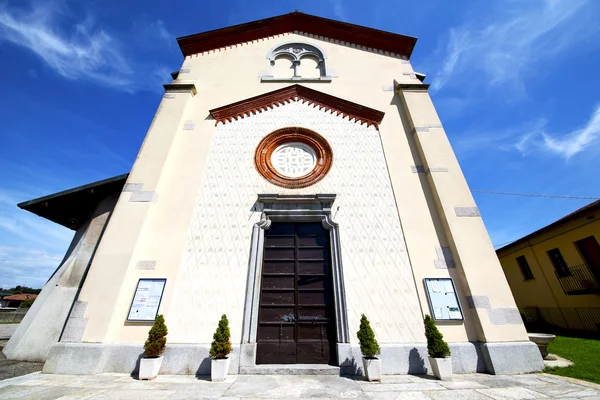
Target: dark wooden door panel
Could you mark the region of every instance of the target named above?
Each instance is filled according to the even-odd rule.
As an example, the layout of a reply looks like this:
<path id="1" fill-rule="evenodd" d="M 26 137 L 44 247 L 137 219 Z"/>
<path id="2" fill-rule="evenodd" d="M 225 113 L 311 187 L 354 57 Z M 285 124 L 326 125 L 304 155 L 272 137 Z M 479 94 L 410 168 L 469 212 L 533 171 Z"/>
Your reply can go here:
<path id="1" fill-rule="evenodd" d="M 265 244 L 259 308 L 259 315 L 257 341 L 257 363 L 335 363 L 335 320 L 333 314 L 332 286 L 330 268 L 330 250 L 328 233 L 319 223 L 273 223 L 270 229 L 265 232 Z"/>

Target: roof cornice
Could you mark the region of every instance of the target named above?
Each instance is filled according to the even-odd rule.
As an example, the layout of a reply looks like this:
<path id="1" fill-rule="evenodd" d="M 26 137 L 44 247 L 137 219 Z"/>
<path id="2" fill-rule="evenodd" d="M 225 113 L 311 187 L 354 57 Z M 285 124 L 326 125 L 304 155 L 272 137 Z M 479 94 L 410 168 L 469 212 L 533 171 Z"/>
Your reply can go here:
<path id="1" fill-rule="evenodd" d="M 183 55 L 187 56 L 268 37 L 285 33 L 296 31 L 336 40 L 383 51 L 410 58 L 417 40 L 416 38 L 380 30 L 324 18 L 298 12 L 287 14 L 196 34 L 178 38 L 177 40 Z"/>
<path id="2" fill-rule="evenodd" d="M 328 111 L 336 112 L 337 115 L 342 114 L 361 123 L 366 123 L 377 127 L 384 117 L 384 112 L 367 107 L 296 84 L 291 86 L 270 92 L 210 110 L 210 115 L 217 121 L 215 123 L 235 120 L 246 115 L 252 115 L 267 109 L 294 101 L 298 100 L 307 102 L 318 106 Z"/>

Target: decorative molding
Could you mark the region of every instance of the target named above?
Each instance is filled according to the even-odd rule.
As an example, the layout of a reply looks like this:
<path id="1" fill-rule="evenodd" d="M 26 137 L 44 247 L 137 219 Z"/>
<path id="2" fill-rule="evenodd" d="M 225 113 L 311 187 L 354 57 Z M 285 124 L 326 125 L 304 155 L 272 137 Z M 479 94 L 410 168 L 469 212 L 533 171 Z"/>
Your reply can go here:
<path id="1" fill-rule="evenodd" d="M 448 172 L 449 170 L 447 168 L 443 167 L 429 167 L 427 171 L 428 173 L 435 172 Z"/>
<path id="2" fill-rule="evenodd" d="M 493 308 L 488 310 L 489 318 L 492 325 L 503 325 L 522 324 L 523 322 L 522 318 L 518 309 L 516 308 Z"/>
<path id="3" fill-rule="evenodd" d="M 442 269 L 455 268 L 455 264 L 452 253 L 449 247 L 442 247 L 440 248 L 436 248 L 437 260 L 434 260 L 434 265 L 436 269 Z"/>
<path id="4" fill-rule="evenodd" d="M 457 217 L 480 217 L 480 213 L 477 207 L 455 207 L 455 212 Z"/>
<path id="5" fill-rule="evenodd" d="M 189 120 L 185 120 L 183 126 L 183 130 L 193 130 L 195 129 L 195 125 L 194 121 Z"/>
<path id="6" fill-rule="evenodd" d="M 173 82 L 171 83 L 162 85 L 167 93 L 189 93 L 193 96 L 197 94 L 197 90 L 196 89 L 195 84 L 187 83 L 177 83 Z"/>
<path id="7" fill-rule="evenodd" d="M 482 309 L 487 309 L 487 310 L 491 309 L 491 305 L 488 296 L 474 296 L 468 295 L 470 296 L 466 296 L 469 308 L 473 308 L 473 309 L 477 308 Z"/>
<path id="8" fill-rule="evenodd" d="M 290 82 L 317 83 L 319 82 L 324 83 L 328 83 L 332 82 L 332 76 L 322 76 L 318 78 L 304 78 L 300 77 L 284 78 L 277 78 L 270 75 L 260 75 L 261 82 L 279 83 L 286 82 Z"/>
<path id="9" fill-rule="evenodd" d="M 297 12 L 219 29 L 179 38 L 177 40 L 184 57 L 253 41 L 297 31 L 301 34 L 314 35 L 315 38 L 326 38 L 351 43 L 361 48 L 370 48 L 397 54 L 408 59 L 412 52 L 416 43 L 416 38 L 324 18 Z"/>
<path id="10" fill-rule="evenodd" d="M 395 81 L 394 80 L 394 85 L 396 89 L 404 91 L 404 90 L 413 91 L 423 91 L 427 92 L 430 86 L 429 84 L 417 83 L 402 83 Z"/>
<path id="11" fill-rule="evenodd" d="M 324 138 L 313 131 L 299 127 L 288 127 L 274 131 L 261 140 L 255 152 L 255 166 L 258 172 L 266 179 L 273 184 L 286 188 L 294 189 L 301 188 L 312 185 L 324 178 L 331 168 L 333 160 L 333 153 L 329 144 Z M 310 147 L 315 153 L 317 162 L 315 166 L 309 173 L 297 178 L 288 177 L 279 172 L 272 164 L 271 157 L 273 153 L 279 146 L 294 142 L 300 142 Z"/>
<path id="12" fill-rule="evenodd" d="M 123 188 L 122 191 L 123 192 L 138 192 L 142 190 L 143 184 L 141 183 L 126 183 Z"/>
<path id="13" fill-rule="evenodd" d="M 130 196 L 129 202 L 153 202 L 156 196 L 155 197 L 155 192 L 149 191 L 141 191 L 139 192 L 132 192 Z"/>
<path id="14" fill-rule="evenodd" d="M 377 126 L 382 120 L 385 114 L 383 112 L 373 109 L 296 84 L 291 86 L 270 92 L 234 103 L 210 110 L 210 114 L 216 121 L 216 123 L 236 120 L 241 117 L 248 115 L 252 115 L 270 108 L 294 101 L 298 101 L 307 102 L 320 108 L 346 116 L 359 122 Z"/>
<path id="15" fill-rule="evenodd" d="M 148 270 L 152 270 L 156 269 L 156 261 L 152 260 L 144 260 L 142 261 L 138 261 L 135 266 L 135 269 Z"/>

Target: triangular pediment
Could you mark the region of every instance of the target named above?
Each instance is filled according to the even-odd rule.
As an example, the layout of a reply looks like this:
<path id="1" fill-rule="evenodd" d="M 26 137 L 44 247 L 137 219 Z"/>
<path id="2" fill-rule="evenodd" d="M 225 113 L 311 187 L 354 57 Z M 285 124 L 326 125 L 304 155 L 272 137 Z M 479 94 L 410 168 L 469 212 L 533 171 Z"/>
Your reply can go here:
<path id="1" fill-rule="evenodd" d="M 299 32 L 319 37 L 387 52 L 409 59 L 417 40 L 416 38 L 334 20 L 324 18 L 298 12 L 291 13 L 215 30 L 205 32 L 179 38 L 177 40 L 183 55 L 187 56 L 266 38 L 277 35 L 292 32 Z"/>
<path id="2" fill-rule="evenodd" d="M 236 120 L 241 117 L 252 115 L 294 101 L 300 101 L 315 105 L 325 110 L 354 119 L 358 122 L 378 126 L 384 116 L 383 112 L 321 92 L 299 85 L 294 85 L 243 100 L 210 110 L 210 114 L 216 121 L 216 123 Z"/>

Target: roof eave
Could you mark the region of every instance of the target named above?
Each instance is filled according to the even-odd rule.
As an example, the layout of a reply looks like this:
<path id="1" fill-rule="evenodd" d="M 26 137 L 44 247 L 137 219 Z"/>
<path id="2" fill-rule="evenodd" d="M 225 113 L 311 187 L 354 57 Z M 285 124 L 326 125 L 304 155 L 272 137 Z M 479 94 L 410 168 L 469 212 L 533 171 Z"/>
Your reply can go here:
<path id="1" fill-rule="evenodd" d="M 268 18 L 177 38 L 182 54 L 186 56 L 263 38 L 289 32 L 298 31 L 338 40 L 401 55 L 409 59 L 416 43 L 417 38 L 353 24 L 343 22 L 298 12 Z"/>

